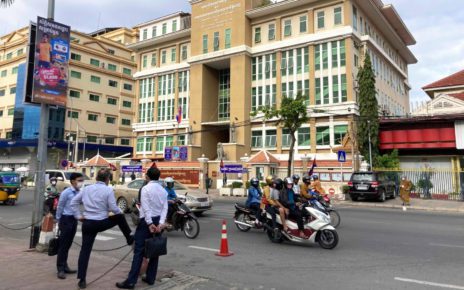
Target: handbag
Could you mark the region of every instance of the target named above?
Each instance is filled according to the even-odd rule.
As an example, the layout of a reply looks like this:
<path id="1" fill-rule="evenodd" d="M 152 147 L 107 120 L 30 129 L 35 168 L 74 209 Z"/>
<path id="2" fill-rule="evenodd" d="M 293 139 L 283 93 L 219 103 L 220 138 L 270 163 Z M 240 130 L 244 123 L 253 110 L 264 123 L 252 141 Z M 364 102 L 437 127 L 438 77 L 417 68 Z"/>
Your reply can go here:
<path id="1" fill-rule="evenodd" d="M 150 238 L 145 240 L 145 247 L 144 256 L 149 259 L 158 257 L 167 254 L 167 238 L 165 235 L 159 234 L 155 234 L 154 236 Z"/>
<path id="2" fill-rule="evenodd" d="M 56 233 L 54 237 L 50 240 L 48 250 L 48 256 L 54 256 L 58 254 L 59 246 L 59 231 L 57 228 L 55 232 Z"/>

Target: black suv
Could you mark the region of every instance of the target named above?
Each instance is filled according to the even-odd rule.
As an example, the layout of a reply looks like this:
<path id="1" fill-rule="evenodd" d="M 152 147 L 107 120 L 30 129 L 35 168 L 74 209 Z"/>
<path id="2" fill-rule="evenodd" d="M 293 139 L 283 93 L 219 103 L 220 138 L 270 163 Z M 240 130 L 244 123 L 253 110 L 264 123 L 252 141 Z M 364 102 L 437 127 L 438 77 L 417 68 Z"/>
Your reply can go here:
<path id="1" fill-rule="evenodd" d="M 388 176 L 384 173 L 380 172 L 354 172 L 351 177 L 350 181 L 348 182 L 350 198 L 354 201 L 356 201 L 360 198 L 371 198 L 376 199 L 380 201 L 385 201 L 387 197 L 395 198 L 396 194 L 396 186 L 395 181 Z"/>

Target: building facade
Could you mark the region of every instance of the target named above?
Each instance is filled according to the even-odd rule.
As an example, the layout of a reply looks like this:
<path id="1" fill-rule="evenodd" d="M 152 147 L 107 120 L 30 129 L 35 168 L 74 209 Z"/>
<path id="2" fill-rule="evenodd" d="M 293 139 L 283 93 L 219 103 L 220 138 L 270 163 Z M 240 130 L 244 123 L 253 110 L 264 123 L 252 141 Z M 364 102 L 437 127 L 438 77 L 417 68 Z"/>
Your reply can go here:
<path id="1" fill-rule="evenodd" d="M 315 0 L 262 1 L 256 0 L 191 0 L 192 14 L 176 13 L 137 26 L 140 32 L 139 41 L 128 47 L 136 51 L 138 70 L 136 74 L 138 105 L 137 121 L 133 126 L 137 139 L 133 154 L 140 159 L 164 160 L 164 148 L 176 145 L 188 146 L 188 160 L 194 161 L 203 156 L 211 160 L 221 158 L 232 162 L 266 149 L 281 160 L 287 160 L 290 138 L 286 130 L 254 113 L 264 106 L 279 106 L 283 95 L 293 97 L 299 93 L 305 95 L 310 121 L 299 129 L 295 151 L 296 165 L 303 156 L 315 157 L 319 160 L 337 160 L 337 154 L 331 149 L 340 146 L 347 133 L 353 133 L 358 112 L 356 75 L 366 53 L 371 56 L 376 76 L 377 99 L 385 115 L 402 115 L 409 111 L 408 65 L 418 61 L 407 47 L 416 43 L 392 5 L 385 5 L 379 0 L 351 0 L 337 1 Z"/>

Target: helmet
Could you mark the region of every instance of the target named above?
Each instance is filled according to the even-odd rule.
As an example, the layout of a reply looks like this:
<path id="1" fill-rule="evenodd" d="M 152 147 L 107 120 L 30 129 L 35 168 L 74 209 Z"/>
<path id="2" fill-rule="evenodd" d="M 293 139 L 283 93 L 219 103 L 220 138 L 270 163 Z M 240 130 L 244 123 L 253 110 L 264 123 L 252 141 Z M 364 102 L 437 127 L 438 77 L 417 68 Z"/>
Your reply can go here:
<path id="1" fill-rule="evenodd" d="M 174 179 L 171 177 L 166 177 L 164 181 L 166 185 L 166 187 L 171 188 L 175 187 L 174 186 Z"/>
<path id="2" fill-rule="evenodd" d="M 282 179 L 278 178 L 274 179 L 273 180 L 273 184 L 277 190 L 281 190 L 283 187 L 283 183 Z"/>
<path id="3" fill-rule="evenodd" d="M 312 178 L 308 175 L 304 175 L 302 179 L 303 182 L 307 184 L 308 183 L 310 183 L 311 179 Z"/>
<path id="4" fill-rule="evenodd" d="M 56 183 L 57 179 L 56 177 L 51 177 L 49 180 L 50 182 L 55 181 Z"/>
<path id="5" fill-rule="evenodd" d="M 251 186 L 256 187 L 256 189 L 259 185 L 259 181 L 256 177 L 252 177 L 254 178 L 251 178 L 250 182 Z"/>
<path id="6" fill-rule="evenodd" d="M 318 180 L 319 179 L 318 175 L 314 175 L 312 177 L 314 180 Z"/>
<path id="7" fill-rule="evenodd" d="M 288 177 L 286 178 L 285 178 L 284 182 L 285 186 L 291 185 L 292 186 L 293 186 L 293 182 L 292 178 Z"/>
<path id="8" fill-rule="evenodd" d="M 272 182 L 274 178 L 274 177 L 270 175 L 268 176 L 267 176 L 265 180 L 268 185 L 272 185 Z"/>
<path id="9" fill-rule="evenodd" d="M 294 181 L 298 182 L 300 178 L 301 177 L 297 174 L 294 174 L 292 177 L 293 181 Z"/>

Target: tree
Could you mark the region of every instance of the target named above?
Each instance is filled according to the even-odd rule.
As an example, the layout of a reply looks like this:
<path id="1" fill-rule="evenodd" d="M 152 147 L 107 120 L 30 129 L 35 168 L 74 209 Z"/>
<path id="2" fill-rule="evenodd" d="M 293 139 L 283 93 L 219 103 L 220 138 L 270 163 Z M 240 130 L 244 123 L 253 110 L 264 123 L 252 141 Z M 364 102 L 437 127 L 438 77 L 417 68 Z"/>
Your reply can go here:
<path id="1" fill-rule="evenodd" d="M 397 149 L 394 149 L 390 154 L 378 155 L 376 158 L 374 163 L 376 167 L 386 169 L 397 169 L 400 167 L 400 163 Z"/>
<path id="2" fill-rule="evenodd" d="M 11 5 L 12 3 L 13 5 L 14 0 L 0 0 L 0 6 L 7 7 Z"/>
<path id="3" fill-rule="evenodd" d="M 378 136 L 379 126 L 378 105 L 376 97 L 375 76 L 372 68 L 372 64 L 369 55 L 366 53 L 363 67 L 359 70 L 357 78 L 358 78 L 359 90 L 359 98 L 358 102 L 359 108 L 358 132 L 357 136 L 360 152 L 364 157 L 369 156 L 369 130 L 370 132 L 372 151 L 372 161 L 376 160 L 378 153 L 378 148 L 379 140 Z"/>
<path id="4" fill-rule="evenodd" d="M 297 93 L 299 94 L 294 98 L 283 96 L 280 108 L 278 109 L 274 107 L 264 107 L 259 109 L 264 115 L 264 120 L 269 120 L 276 118 L 277 125 L 281 125 L 283 128 L 288 130 L 291 138 L 291 142 L 289 152 L 288 161 L 287 176 L 290 176 L 292 173 L 292 165 L 293 161 L 294 147 L 296 142 L 296 138 L 295 134 L 301 126 L 309 121 L 309 118 L 307 114 L 307 107 L 305 101 L 306 98 L 301 93 Z M 257 111 L 253 114 L 256 115 Z"/>

